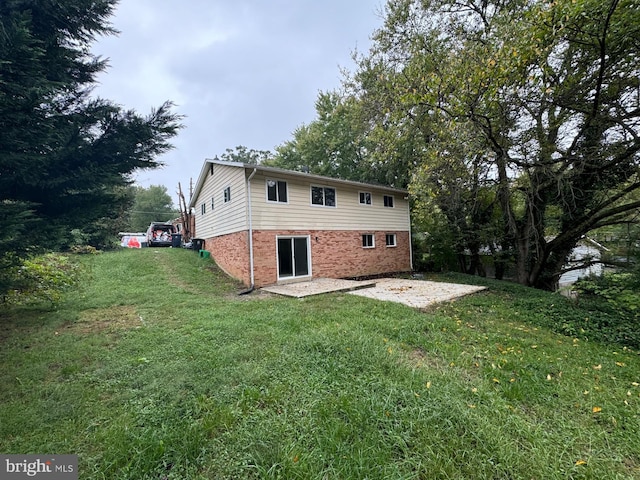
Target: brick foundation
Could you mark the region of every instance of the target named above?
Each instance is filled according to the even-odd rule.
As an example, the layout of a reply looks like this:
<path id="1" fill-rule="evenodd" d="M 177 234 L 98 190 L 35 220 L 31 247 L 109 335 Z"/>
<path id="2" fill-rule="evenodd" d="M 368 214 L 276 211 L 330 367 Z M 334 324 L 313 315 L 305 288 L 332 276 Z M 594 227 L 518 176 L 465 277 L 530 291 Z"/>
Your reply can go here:
<path id="1" fill-rule="evenodd" d="M 253 231 L 254 259 L 254 278 L 256 288 L 277 283 L 277 255 L 276 236 L 310 236 L 311 272 L 313 277 L 341 278 L 367 276 L 411 270 L 410 259 L 409 232 L 403 231 L 394 232 L 390 231 L 379 232 L 363 231 L 317 231 L 313 230 L 297 231 Z M 209 251 L 220 267 L 230 275 L 249 285 L 250 281 L 248 239 L 248 231 L 206 239 L 205 249 Z M 362 235 L 372 233 L 375 237 L 375 248 L 362 248 Z M 388 247 L 384 244 L 388 233 L 395 233 L 397 247 Z"/>
<path id="2" fill-rule="evenodd" d="M 210 252 L 219 267 L 229 275 L 241 281 L 246 285 L 250 285 L 251 281 L 250 277 L 249 260 L 248 231 L 244 231 L 205 239 L 204 249 Z"/>

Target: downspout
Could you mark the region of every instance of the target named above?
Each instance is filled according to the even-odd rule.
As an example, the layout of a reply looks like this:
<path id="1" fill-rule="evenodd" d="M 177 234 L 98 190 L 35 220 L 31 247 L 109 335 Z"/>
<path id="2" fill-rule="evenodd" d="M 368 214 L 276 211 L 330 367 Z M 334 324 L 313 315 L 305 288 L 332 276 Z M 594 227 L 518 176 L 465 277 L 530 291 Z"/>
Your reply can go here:
<path id="1" fill-rule="evenodd" d="M 413 249 L 412 246 L 412 235 L 411 216 L 411 212 L 410 199 L 408 195 L 405 199 L 407 200 L 408 209 L 408 213 L 409 235 L 409 239 L 410 261 L 410 267 L 413 272 L 414 269 Z"/>
<path id="2" fill-rule="evenodd" d="M 252 213 L 251 185 L 252 177 L 257 173 L 257 168 L 254 168 L 247 180 L 248 208 L 249 247 L 250 267 L 250 283 L 251 281 L 250 289 L 245 293 L 249 293 L 254 290 L 255 281 L 254 272 L 254 263 L 253 240 Z"/>

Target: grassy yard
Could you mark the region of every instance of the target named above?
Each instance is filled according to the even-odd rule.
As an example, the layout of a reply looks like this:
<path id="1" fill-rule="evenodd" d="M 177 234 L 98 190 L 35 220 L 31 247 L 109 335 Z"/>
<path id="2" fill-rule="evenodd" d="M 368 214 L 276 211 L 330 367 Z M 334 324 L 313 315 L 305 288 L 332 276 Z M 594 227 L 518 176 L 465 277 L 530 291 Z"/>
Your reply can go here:
<path id="1" fill-rule="evenodd" d="M 640 357 L 635 346 L 598 343 L 588 336 L 590 322 L 598 322 L 597 312 L 553 294 L 528 290 L 508 283 L 485 281 L 490 290 L 424 312 L 342 293 L 297 300 L 259 294 L 236 296 L 239 286 L 220 273 L 210 261 L 178 248 L 124 251 L 80 258 L 88 270 L 82 288 L 65 296 L 54 310 L 44 305 L 2 310 L 0 323 L 0 453 L 78 453 L 81 479 L 228 479 L 249 478 L 316 479 L 469 479 L 640 478 Z M 547 325 L 572 335 L 554 334 Z"/>

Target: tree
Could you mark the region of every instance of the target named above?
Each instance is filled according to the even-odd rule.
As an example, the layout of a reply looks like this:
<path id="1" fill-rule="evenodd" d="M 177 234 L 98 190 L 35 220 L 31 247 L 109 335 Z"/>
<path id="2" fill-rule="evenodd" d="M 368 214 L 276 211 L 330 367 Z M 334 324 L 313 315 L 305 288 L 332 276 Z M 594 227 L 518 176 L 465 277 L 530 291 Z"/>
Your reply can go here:
<path id="1" fill-rule="evenodd" d="M 130 212 L 130 220 L 128 226 L 128 231 L 133 232 L 141 232 L 146 231 L 151 222 L 158 221 L 167 221 L 178 217 L 179 213 L 174 207 L 172 199 L 167 190 L 167 186 L 156 185 L 152 185 L 148 188 L 140 187 L 135 187 L 135 200 L 132 208 Z"/>
<path id="2" fill-rule="evenodd" d="M 640 12 L 634 0 L 557 0 L 553 2 L 506 0 L 389 0 L 384 25 L 374 36 L 374 44 L 368 57 L 361 59 L 356 81 L 365 94 L 386 91 L 402 108 L 389 113 L 404 112 L 394 122 L 406 131 L 427 125 L 432 134 L 424 137 L 422 162 L 433 161 L 450 149 L 463 126 L 477 156 L 458 151 L 467 167 L 462 177 L 460 168 L 441 169 L 447 162 L 430 164 L 427 169 L 445 174 L 448 186 L 458 179 L 473 178 L 472 168 L 479 167 L 486 180 L 482 190 L 490 188 L 499 213 L 499 255 L 513 255 L 517 281 L 525 285 L 554 290 L 570 252 L 584 235 L 604 226 L 626 222 L 640 204 L 632 195 L 640 188 L 639 164 L 640 102 L 639 62 Z M 473 223 L 482 221 L 483 210 L 463 211 L 453 216 L 456 220 L 470 213 Z M 462 187 L 473 199 L 478 183 L 462 181 Z M 417 176 L 415 182 L 428 181 L 431 176 Z M 551 219 L 555 235 L 549 236 Z M 435 195 L 448 196 L 445 189 Z"/>
<path id="3" fill-rule="evenodd" d="M 157 156 L 172 148 L 169 141 L 180 129 L 179 116 L 171 112 L 172 105 L 168 102 L 144 116 L 90 95 L 96 74 L 106 67 L 105 61 L 92 55 L 88 48 L 96 36 L 116 33 L 107 21 L 117 0 L 62 0 L 54 2 L 35 2 L 28 0 L 13 0 L 0 3 L 0 163 L 0 216 L 10 227 L 0 231 L 0 258 L 19 258 L 21 245 L 32 249 L 63 247 L 73 242 L 71 231 L 86 233 L 89 238 L 104 237 L 106 227 L 112 234 L 118 231 L 115 222 L 133 199 L 124 192 L 134 170 L 159 167 Z"/>
<path id="4" fill-rule="evenodd" d="M 216 156 L 215 159 L 225 161 L 242 163 L 255 165 L 267 162 L 272 158 L 273 154 L 269 151 L 249 149 L 245 146 L 240 145 L 235 147 L 235 149 L 231 149 L 229 148 L 225 149 L 225 153 L 221 154 L 220 157 Z"/>

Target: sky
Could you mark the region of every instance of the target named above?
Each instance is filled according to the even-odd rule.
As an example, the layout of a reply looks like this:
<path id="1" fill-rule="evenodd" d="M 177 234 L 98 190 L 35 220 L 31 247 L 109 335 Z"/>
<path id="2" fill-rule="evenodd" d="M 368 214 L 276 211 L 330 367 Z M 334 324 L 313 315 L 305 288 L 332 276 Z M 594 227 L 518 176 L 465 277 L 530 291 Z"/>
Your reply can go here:
<path id="1" fill-rule="evenodd" d="M 158 158 L 165 165 L 162 169 L 148 170 L 135 174 L 136 183 L 142 186 L 165 185 L 177 206 L 177 189 L 180 182 L 188 204 L 190 178 L 195 183 L 205 160 L 241 145 L 257 150 L 270 150 L 291 139 L 294 129 L 315 119 L 315 102 L 319 92 L 339 89 L 342 77 L 341 69 L 354 70 L 353 51 L 368 52 L 372 33 L 382 25 L 383 0 L 149 0 L 121 0 L 110 23 L 119 31 L 119 35 L 99 38 L 92 48 L 94 54 L 108 59 L 109 68 L 99 76 L 94 94 L 146 115 L 169 99 L 176 104 L 175 112 L 184 115 L 184 127 L 172 142 L 176 148 Z"/>

